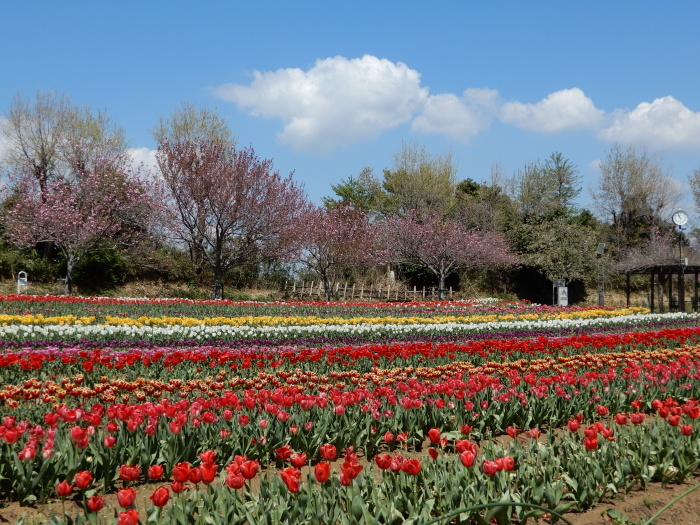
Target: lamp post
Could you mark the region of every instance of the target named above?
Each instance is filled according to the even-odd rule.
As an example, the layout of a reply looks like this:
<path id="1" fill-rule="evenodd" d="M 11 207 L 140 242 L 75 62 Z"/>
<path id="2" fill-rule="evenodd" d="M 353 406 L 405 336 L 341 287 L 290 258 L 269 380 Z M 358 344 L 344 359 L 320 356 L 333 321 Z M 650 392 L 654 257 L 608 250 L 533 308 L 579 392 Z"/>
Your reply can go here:
<path id="1" fill-rule="evenodd" d="M 602 258 L 606 245 L 605 243 L 599 243 L 597 247 L 596 253 L 598 270 L 598 306 L 603 307 L 604 305 L 605 281 L 604 271 L 604 267 L 602 263 Z"/>

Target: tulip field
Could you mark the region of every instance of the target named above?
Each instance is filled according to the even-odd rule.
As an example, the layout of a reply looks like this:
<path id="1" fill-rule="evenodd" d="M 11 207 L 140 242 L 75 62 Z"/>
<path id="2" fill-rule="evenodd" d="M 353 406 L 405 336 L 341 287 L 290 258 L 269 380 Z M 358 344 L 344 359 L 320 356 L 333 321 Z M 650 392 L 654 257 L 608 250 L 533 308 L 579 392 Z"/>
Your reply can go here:
<path id="1" fill-rule="evenodd" d="M 0 298 L 0 505 L 51 506 L 51 523 L 296 524 L 566 523 L 568 513 L 581 512 L 615 495 L 643 489 L 648 483 L 681 484 L 697 473 L 700 458 L 700 317 L 694 313 L 651 314 L 644 308 L 555 307 L 493 300 L 377 303 L 248 302 L 50 297 L 10 295 Z"/>

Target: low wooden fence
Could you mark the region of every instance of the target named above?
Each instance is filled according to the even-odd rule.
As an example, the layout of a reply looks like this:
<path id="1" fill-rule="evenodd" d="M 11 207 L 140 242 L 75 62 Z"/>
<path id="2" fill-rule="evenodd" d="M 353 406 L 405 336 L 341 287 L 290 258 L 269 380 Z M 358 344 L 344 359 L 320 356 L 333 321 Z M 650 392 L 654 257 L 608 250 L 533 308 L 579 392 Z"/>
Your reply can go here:
<path id="1" fill-rule="evenodd" d="M 414 286 L 412 290 L 399 283 L 379 285 L 359 285 L 336 282 L 333 288 L 332 299 L 342 301 L 414 301 L 435 300 L 439 299 L 439 289 L 435 287 L 421 288 Z M 324 301 L 326 297 L 323 283 L 314 281 L 308 282 L 285 282 L 282 292 L 285 298 L 303 300 L 319 300 Z M 455 298 L 455 294 L 452 288 L 444 290 L 444 300 L 451 300 Z"/>

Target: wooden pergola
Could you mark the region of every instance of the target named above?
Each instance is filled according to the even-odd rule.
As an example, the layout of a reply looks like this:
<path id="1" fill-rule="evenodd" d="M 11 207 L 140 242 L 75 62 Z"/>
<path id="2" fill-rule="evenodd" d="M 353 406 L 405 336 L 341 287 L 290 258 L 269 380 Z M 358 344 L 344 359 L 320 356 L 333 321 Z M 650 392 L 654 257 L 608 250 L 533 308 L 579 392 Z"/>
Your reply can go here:
<path id="1" fill-rule="evenodd" d="M 657 275 L 669 275 L 667 284 L 668 288 L 669 305 L 669 309 L 677 309 L 682 312 L 686 312 L 686 302 L 685 277 L 689 275 L 694 275 L 694 290 L 691 302 L 693 311 L 698 311 L 698 296 L 699 290 L 698 285 L 700 270 L 700 266 L 696 265 L 665 264 L 663 265 L 654 265 L 630 269 L 623 272 L 626 276 L 626 298 L 627 304 L 630 304 L 630 275 L 650 275 L 650 288 L 649 303 L 651 312 L 655 311 L 655 280 Z M 676 287 L 677 297 L 674 297 L 673 276 L 677 276 L 677 283 Z"/>

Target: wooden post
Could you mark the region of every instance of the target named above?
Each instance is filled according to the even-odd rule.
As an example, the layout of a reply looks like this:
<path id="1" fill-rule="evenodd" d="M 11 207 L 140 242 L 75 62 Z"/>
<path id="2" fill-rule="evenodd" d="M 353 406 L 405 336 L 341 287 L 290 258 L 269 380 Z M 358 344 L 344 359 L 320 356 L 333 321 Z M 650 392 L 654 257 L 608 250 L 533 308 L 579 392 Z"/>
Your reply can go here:
<path id="1" fill-rule="evenodd" d="M 418 287 L 414 286 L 413 295 L 413 299 L 414 303 L 416 300 L 417 288 Z"/>
<path id="2" fill-rule="evenodd" d="M 300 294 L 300 298 L 304 299 L 303 298 L 304 294 L 305 283 L 306 282 L 302 281 L 302 285 Z"/>
<path id="3" fill-rule="evenodd" d="M 387 287 L 387 302 L 390 298 L 390 284 L 388 284 Z"/>
<path id="4" fill-rule="evenodd" d="M 425 300 L 425 286 L 423 286 L 422 293 L 422 299 Z"/>
<path id="5" fill-rule="evenodd" d="M 370 302 L 372 299 L 373 287 L 373 283 L 371 283 L 370 287 L 369 298 Z"/>
<path id="6" fill-rule="evenodd" d="M 313 280 L 312 282 L 309 289 L 309 299 L 312 299 L 314 284 Z"/>
<path id="7" fill-rule="evenodd" d="M 360 301 L 364 300 L 363 299 L 363 296 L 364 284 L 362 284 L 361 288 L 360 297 Z"/>
<path id="8" fill-rule="evenodd" d="M 653 269 L 650 274 L 650 309 L 651 313 L 654 313 L 655 307 L 655 290 L 654 292 L 655 284 L 655 275 L 653 271 Z"/>
<path id="9" fill-rule="evenodd" d="M 355 284 L 353 284 L 351 295 L 351 301 L 354 301 L 355 295 Z"/>
<path id="10" fill-rule="evenodd" d="M 454 299 L 453 298 L 453 290 L 451 286 L 450 286 L 449 290 L 450 294 L 450 300 Z"/>
<path id="11" fill-rule="evenodd" d="M 343 297 L 344 302 L 346 299 L 347 286 L 347 282 L 345 282 L 344 286 Z"/>
<path id="12" fill-rule="evenodd" d="M 627 273 L 626 274 L 626 305 L 630 307 L 630 300 L 631 302 L 630 295 L 631 291 L 630 282 L 630 276 L 629 272 Z"/>

